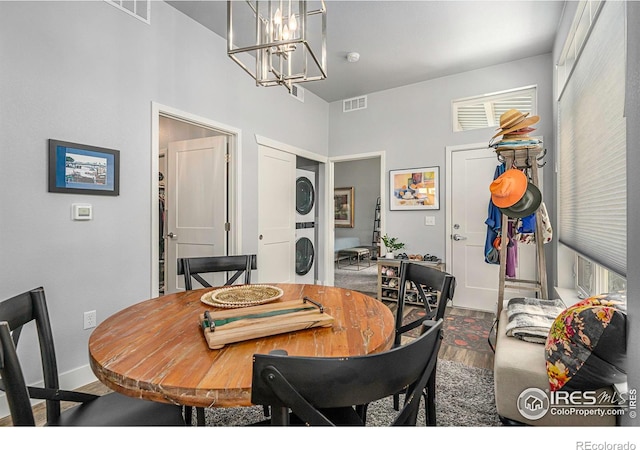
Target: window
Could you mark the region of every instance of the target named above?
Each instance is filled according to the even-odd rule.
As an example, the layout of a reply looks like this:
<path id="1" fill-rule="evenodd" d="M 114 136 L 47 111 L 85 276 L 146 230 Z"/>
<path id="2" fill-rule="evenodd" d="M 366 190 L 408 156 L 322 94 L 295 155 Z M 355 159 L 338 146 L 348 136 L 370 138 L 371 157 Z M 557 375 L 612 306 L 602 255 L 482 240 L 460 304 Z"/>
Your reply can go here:
<path id="1" fill-rule="evenodd" d="M 595 268 L 591 261 L 577 254 L 576 255 L 576 285 L 580 298 L 586 298 L 590 296 L 595 292 L 596 292 L 594 284 L 595 276 Z"/>
<path id="2" fill-rule="evenodd" d="M 510 109 L 516 109 L 524 113 L 529 113 L 534 116 L 537 110 L 536 99 L 536 86 L 530 86 L 521 88 L 487 94 L 469 98 L 455 100 L 452 102 L 453 120 L 453 132 L 491 127 L 495 128 L 499 127 L 500 117 L 503 113 Z"/>
<path id="3" fill-rule="evenodd" d="M 623 277 L 589 260 L 583 256 L 575 253 L 576 275 L 576 286 L 580 298 L 585 298 L 602 293 L 626 291 L 626 279 Z"/>
<path id="4" fill-rule="evenodd" d="M 151 0 L 103 0 L 115 7 L 148 24 L 150 24 L 150 18 Z"/>
<path id="5" fill-rule="evenodd" d="M 626 54 L 625 41 L 625 2 L 583 1 L 578 7 L 574 21 L 558 64 L 558 208 L 559 241 L 575 253 L 575 285 L 581 297 L 626 289 L 626 120 L 624 115 Z"/>
<path id="6" fill-rule="evenodd" d="M 573 68 L 599 12 L 602 5 L 601 0 L 595 1 L 582 1 L 577 8 L 576 12 L 570 33 L 562 53 L 560 61 L 557 67 L 558 89 L 561 92 L 569 78 Z"/>

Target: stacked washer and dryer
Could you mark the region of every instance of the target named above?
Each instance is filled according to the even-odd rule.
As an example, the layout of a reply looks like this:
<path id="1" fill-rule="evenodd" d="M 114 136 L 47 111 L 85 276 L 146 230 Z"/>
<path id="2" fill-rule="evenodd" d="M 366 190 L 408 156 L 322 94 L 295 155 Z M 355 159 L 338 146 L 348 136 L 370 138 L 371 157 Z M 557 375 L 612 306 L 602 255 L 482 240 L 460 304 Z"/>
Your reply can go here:
<path id="1" fill-rule="evenodd" d="M 297 169 L 296 186 L 296 239 L 295 250 L 296 254 L 295 263 L 296 283 L 315 284 L 315 205 L 316 201 L 315 174 L 314 172 L 301 169 Z"/>

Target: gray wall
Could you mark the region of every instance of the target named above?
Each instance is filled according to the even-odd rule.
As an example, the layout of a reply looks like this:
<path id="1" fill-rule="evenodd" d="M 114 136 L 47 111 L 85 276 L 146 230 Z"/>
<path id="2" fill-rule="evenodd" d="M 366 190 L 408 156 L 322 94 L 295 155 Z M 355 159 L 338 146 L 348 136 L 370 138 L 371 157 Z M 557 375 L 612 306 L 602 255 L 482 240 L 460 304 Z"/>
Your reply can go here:
<path id="1" fill-rule="evenodd" d="M 446 174 L 445 162 L 446 146 L 476 143 L 488 143 L 493 133 L 491 129 L 476 130 L 454 133 L 452 129 L 451 101 L 456 99 L 530 85 L 538 85 L 538 113 L 541 119 L 537 126 L 537 134 L 544 135 L 547 159 L 552 160 L 555 145 L 552 134 L 552 77 L 553 69 L 550 53 L 509 63 L 380 92 L 368 95 L 367 110 L 342 113 L 342 102 L 330 103 L 330 132 L 329 143 L 332 156 L 375 151 L 386 151 L 387 175 L 389 170 L 428 166 L 440 166 L 440 211 L 389 211 L 387 205 L 386 218 L 386 233 L 400 238 L 406 245 L 406 253 L 431 253 L 444 259 L 446 240 L 445 219 Z M 551 171 L 545 171 L 545 200 L 549 214 L 553 214 L 554 203 L 551 195 L 552 189 Z M 435 227 L 425 227 L 424 218 L 426 214 L 436 216 Z M 388 192 L 388 177 L 383 192 Z"/>
<path id="2" fill-rule="evenodd" d="M 640 140 L 640 77 L 640 2 L 627 2 L 627 88 L 626 110 L 627 120 L 627 192 L 640 193 L 640 179 L 637 175 L 640 170 L 640 153 L 637 148 L 637 144 Z M 640 386 L 640 363 L 636 346 L 640 339 L 640 325 L 637 318 L 640 317 L 640 302 L 637 298 L 640 294 L 640 201 L 638 195 L 627 195 L 628 208 L 627 213 L 627 286 L 628 316 L 634 320 L 629 322 L 628 329 L 628 382 L 629 388 L 637 390 Z M 640 418 L 636 417 L 632 419 L 626 415 L 623 422 L 626 425 L 640 425 Z"/>
<path id="3" fill-rule="evenodd" d="M 0 299 L 42 284 L 47 291 L 59 357 L 61 373 L 86 365 L 89 330 L 82 330 L 82 311 L 97 309 L 99 321 L 133 303 L 149 297 L 151 273 L 150 210 L 151 184 L 157 181 L 151 173 L 151 105 L 153 101 L 241 129 L 243 134 L 243 239 L 245 251 L 257 251 L 256 196 L 248 195 L 257 189 L 257 149 L 254 133 L 321 154 L 334 156 L 385 150 L 389 169 L 437 165 L 441 166 L 441 205 L 445 194 L 445 146 L 488 142 L 488 130 L 452 133 L 450 103 L 454 99 L 537 83 L 538 87 L 539 133 L 544 136 L 550 162 L 554 160 L 552 97 L 553 57 L 545 55 L 369 95 L 367 110 L 343 114 L 340 101 L 329 105 L 307 91 L 304 104 L 288 96 L 283 88 L 259 89 L 225 54 L 225 41 L 162 2 L 153 2 L 150 27 L 102 2 L 1 2 L 0 9 L 0 142 L 3 158 L 0 168 Z M 46 139 L 53 138 L 119 149 L 122 153 L 121 195 L 114 198 L 47 193 Z M 423 212 L 386 212 L 388 234 L 407 236 L 407 244 L 415 248 L 427 246 L 444 257 L 445 237 L 443 207 L 433 215 L 437 216 L 433 232 L 424 237 Z M 638 316 L 640 245 L 639 241 L 640 205 L 636 197 L 628 195 L 629 317 Z M 640 5 L 629 1 L 629 86 L 628 124 L 638 124 Z M 92 202 L 96 219 L 87 223 L 70 221 L 70 205 L 74 202 Z M 640 157 L 630 144 L 628 154 L 629 192 L 638 192 Z M 553 171 L 545 171 L 545 202 L 552 217 L 555 205 Z M 630 386 L 638 388 L 638 360 L 630 358 Z M 639 126 L 628 126 L 628 143 L 639 142 Z M 637 342 L 638 326 L 629 326 L 630 342 Z M 29 379 L 39 379 L 34 367 L 26 367 Z"/>
<path id="4" fill-rule="evenodd" d="M 98 323 L 115 312 L 151 296 L 151 187 L 158 177 L 151 174 L 151 105 L 153 101 L 242 130 L 243 234 L 244 251 L 257 252 L 257 149 L 254 133 L 323 155 L 328 153 L 328 104 L 307 91 L 304 104 L 289 96 L 285 88 L 259 88 L 226 54 L 226 41 L 163 2 L 152 2 L 150 26 L 101 1 L 79 2 L 1 2 L 0 7 L 0 142 L 3 158 L 0 168 L 0 232 L 3 236 L 0 246 L 0 299 L 42 285 L 46 288 L 62 373 L 88 364 L 87 343 L 91 330 L 82 330 L 83 311 L 97 310 Z M 121 150 L 121 194 L 117 198 L 47 193 L 47 141 L 51 138 Z M 73 202 L 90 202 L 94 208 L 94 221 L 71 222 L 70 209 Z M 29 380 L 41 378 L 31 367 L 26 369 Z"/>
<path id="5" fill-rule="evenodd" d="M 380 158 L 340 162 L 335 163 L 334 184 L 335 188 L 346 187 L 354 187 L 354 228 L 335 228 L 335 238 L 344 237 L 358 237 L 361 245 L 367 246 L 372 245 L 373 225 L 376 201 L 380 193 Z"/>

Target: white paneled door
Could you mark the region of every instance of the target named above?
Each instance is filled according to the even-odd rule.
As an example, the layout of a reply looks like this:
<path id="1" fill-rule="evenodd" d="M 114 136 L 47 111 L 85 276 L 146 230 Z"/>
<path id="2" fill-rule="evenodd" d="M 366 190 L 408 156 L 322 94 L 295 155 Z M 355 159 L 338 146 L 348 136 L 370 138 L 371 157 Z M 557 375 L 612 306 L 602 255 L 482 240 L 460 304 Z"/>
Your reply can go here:
<path id="1" fill-rule="evenodd" d="M 485 263 L 484 258 L 484 250 L 486 235 L 486 220 L 490 195 L 489 186 L 492 181 L 498 161 L 493 150 L 484 148 L 452 152 L 451 179 L 452 186 L 451 201 L 452 223 L 448 235 L 451 252 L 450 270 L 456 278 L 457 285 L 453 301 L 454 306 L 489 311 L 493 311 L 496 303 L 499 277 L 499 266 Z"/>
<path id="2" fill-rule="evenodd" d="M 295 207 L 296 155 L 264 146 L 259 146 L 258 177 L 258 276 L 260 283 L 295 283 Z"/>
<path id="3" fill-rule="evenodd" d="M 448 221 L 447 239 L 450 247 L 448 252 L 447 269 L 456 279 L 457 284 L 453 302 L 453 306 L 495 312 L 498 298 L 499 272 L 499 265 L 485 263 L 484 255 L 487 227 L 486 222 L 490 197 L 489 186 L 493 180 L 496 168 L 499 163 L 493 150 L 484 146 L 470 146 L 451 151 L 450 185 L 451 193 L 448 207 L 451 215 Z M 535 273 L 535 245 L 518 245 L 517 277 L 531 279 Z M 513 291 L 505 293 L 505 300 L 514 296 L 532 295 L 534 293 L 519 293 Z"/>
<path id="4" fill-rule="evenodd" d="M 167 155 L 167 195 L 166 212 L 167 216 L 166 245 L 166 293 L 172 293 L 184 289 L 183 275 L 177 276 L 177 258 L 185 257 L 226 255 L 227 188 L 226 153 L 227 149 L 226 136 L 213 137 L 172 142 L 168 144 Z M 224 274 L 209 275 L 212 285 L 224 285 Z"/>

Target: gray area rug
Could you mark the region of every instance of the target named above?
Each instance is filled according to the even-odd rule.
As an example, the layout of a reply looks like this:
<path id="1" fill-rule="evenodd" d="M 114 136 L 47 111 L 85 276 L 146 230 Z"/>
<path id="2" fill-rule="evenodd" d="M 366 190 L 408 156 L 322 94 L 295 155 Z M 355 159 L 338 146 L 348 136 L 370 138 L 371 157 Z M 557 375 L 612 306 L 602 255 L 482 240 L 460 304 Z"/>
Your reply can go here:
<path id="1" fill-rule="evenodd" d="M 334 286 L 359 291 L 371 296 L 377 299 L 377 284 L 378 280 L 377 276 L 377 263 L 371 266 L 358 271 L 355 270 L 355 266 L 352 266 L 348 269 L 335 269 L 334 276 Z"/>
<path id="2" fill-rule="evenodd" d="M 484 369 L 470 367 L 458 362 L 439 360 L 437 368 L 436 393 L 436 414 L 437 426 L 448 427 L 488 427 L 501 425 L 495 407 L 493 376 L 492 371 Z M 261 406 L 241 408 L 209 408 L 205 410 L 207 426 L 241 426 L 266 420 Z M 397 413 L 392 406 L 392 398 L 388 397 L 370 404 L 367 415 L 367 426 L 381 427 L 389 425 Z M 423 399 L 417 421 L 417 426 L 425 426 L 424 409 Z"/>

